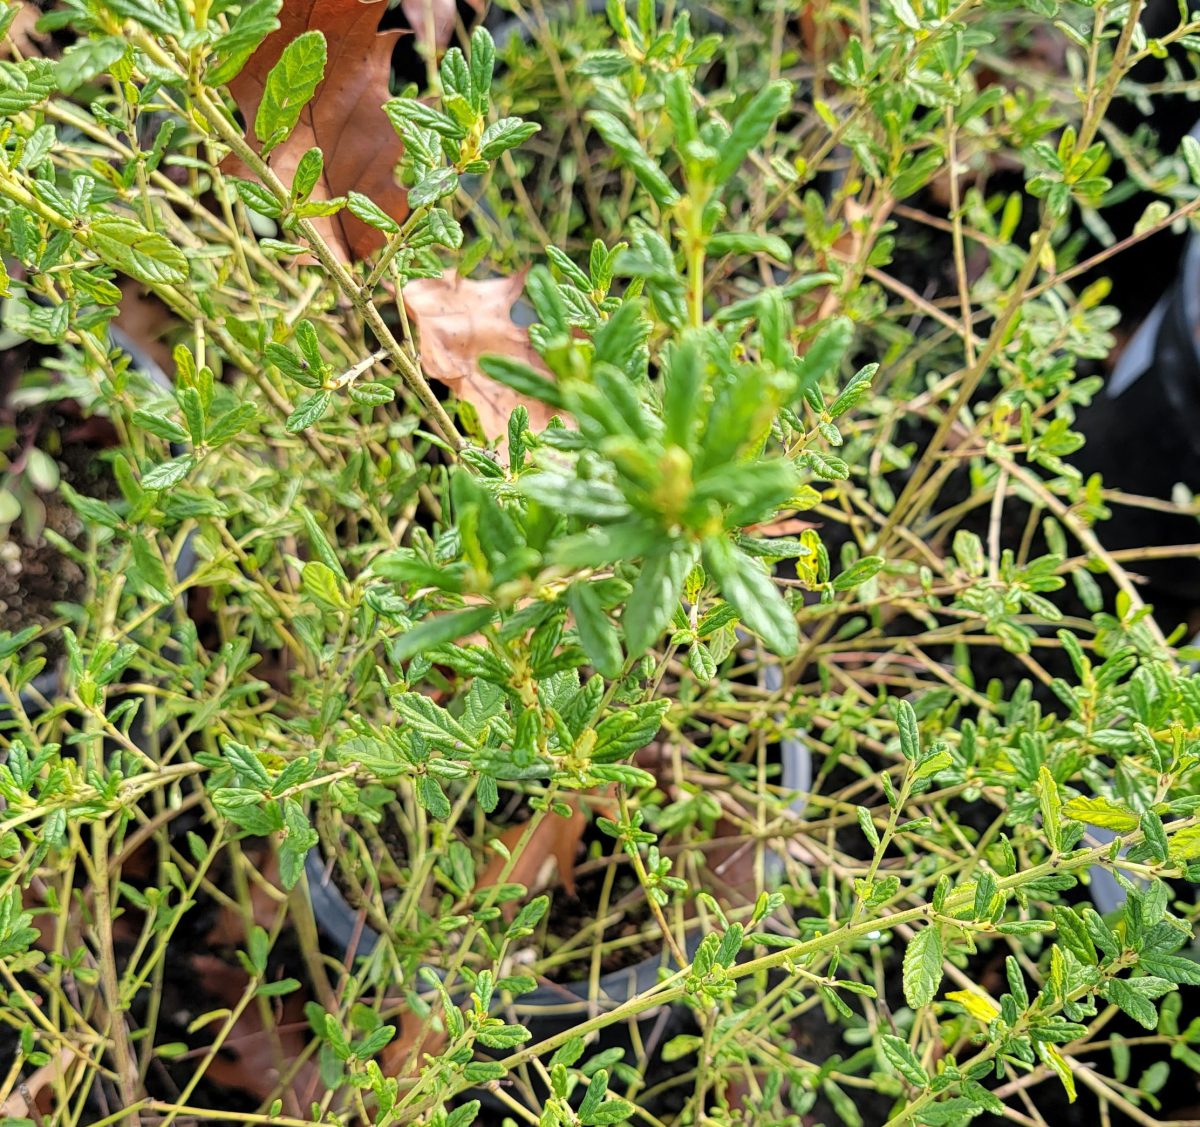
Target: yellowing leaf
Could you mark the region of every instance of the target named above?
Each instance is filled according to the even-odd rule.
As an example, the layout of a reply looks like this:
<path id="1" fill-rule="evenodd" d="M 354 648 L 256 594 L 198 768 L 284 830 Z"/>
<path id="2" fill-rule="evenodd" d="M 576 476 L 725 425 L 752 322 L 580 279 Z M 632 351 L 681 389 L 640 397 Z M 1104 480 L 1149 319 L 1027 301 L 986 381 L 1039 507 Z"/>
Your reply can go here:
<path id="1" fill-rule="evenodd" d="M 309 561 L 304 565 L 301 577 L 301 590 L 325 610 L 344 611 L 350 608 L 344 596 L 338 578 L 330 568 L 318 561 Z"/>
<path id="2" fill-rule="evenodd" d="M 957 1002 L 964 1007 L 971 1016 L 985 1023 L 989 1023 L 999 1015 L 1000 1010 L 989 997 L 973 990 L 960 990 L 947 992 L 945 996 L 948 1000 Z"/>
<path id="3" fill-rule="evenodd" d="M 1200 826 L 1182 828 L 1171 836 L 1169 843 L 1169 855 L 1172 861 L 1185 861 L 1200 857 Z"/>
<path id="4" fill-rule="evenodd" d="M 1056 1047 L 1050 1043 L 1038 1042 L 1037 1049 L 1044 1062 L 1052 1069 L 1059 1078 L 1067 1094 L 1069 1103 L 1074 1103 L 1076 1099 L 1076 1088 L 1073 1074 L 1069 1064 Z"/>
<path id="5" fill-rule="evenodd" d="M 1044 765 L 1040 768 L 1038 781 L 1039 801 L 1042 815 L 1043 829 L 1052 846 L 1056 851 L 1060 848 L 1061 818 L 1062 804 L 1057 783 L 1049 769 Z"/>
<path id="6" fill-rule="evenodd" d="M 919 780 L 927 778 L 952 765 L 954 759 L 947 750 L 941 750 L 931 755 L 917 766 L 914 771 L 914 779 Z"/>
<path id="7" fill-rule="evenodd" d="M 935 996 L 942 980 L 944 951 L 940 933 L 936 925 L 930 925 L 917 932 L 908 943 L 903 960 L 903 988 L 906 1000 L 912 1009 L 917 1010 L 930 1004 Z"/>
<path id="8" fill-rule="evenodd" d="M 1137 828 L 1139 824 L 1138 815 L 1125 807 L 1103 796 L 1080 796 L 1072 799 L 1063 806 L 1063 813 L 1069 818 L 1117 831 L 1129 831 Z"/>

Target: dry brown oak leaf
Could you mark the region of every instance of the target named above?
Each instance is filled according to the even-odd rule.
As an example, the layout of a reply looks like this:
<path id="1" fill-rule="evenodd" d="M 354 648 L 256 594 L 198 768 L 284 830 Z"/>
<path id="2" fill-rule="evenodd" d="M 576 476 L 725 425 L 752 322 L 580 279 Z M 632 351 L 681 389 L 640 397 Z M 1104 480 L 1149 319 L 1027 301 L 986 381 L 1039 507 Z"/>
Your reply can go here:
<path id="1" fill-rule="evenodd" d="M 551 812 L 546 814 L 521 845 L 532 821 L 524 821 L 508 828 L 498 837 L 505 850 L 495 850 L 476 883 L 476 890 L 483 890 L 498 884 L 508 862 L 506 855 L 516 855 L 505 879 L 506 883 L 522 884 L 533 894 L 558 884 L 570 895 L 575 895 L 575 870 L 588 820 L 577 797 L 571 796 L 564 800 L 570 811 L 568 817 Z M 619 808 L 612 796 L 612 788 L 608 787 L 601 794 L 593 796 L 590 803 L 593 812 L 615 820 Z M 514 901 L 507 901 L 502 908 L 503 917 L 511 920 L 519 905 Z"/>
<path id="2" fill-rule="evenodd" d="M 338 197 L 351 190 L 365 194 L 394 219 L 401 222 L 409 212 L 406 194 L 396 181 L 394 171 L 404 149 L 381 108 L 390 96 L 388 84 L 393 47 L 402 30 L 378 32 L 379 22 L 388 5 L 379 0 L 286 0 L 279 13 L 281 27 L 265 39 L 229 87 L 247 122 L 253 121 L 264 92 L 266 79 L 285 47 L 301 34 L 314 29 L 323 33 L 327 46 L 326 75 L 302 113 L 293 134 L 269 153 L 268 164 L 287 188 L 291 186 L 299 160 L 308 149 L 319 146 L 324 155 L 324 171 L 311 197 L 320 200 Z M 313 221 L 344 259 L 366 257 L 385 243 L 384 234 L 364 224 L 344 209 L 332 217 Z M 251 175 L 240 162 L 230 157 L 226 170 L 245 176 Z M 246 139 L 257 151 L 259 147 L 251 132 Z"/>
<path id="3" fill-rule="evenodd" d="M 577 854 L 588 822 L 575 798 L 567 799 L 571 812 L 568 818 L 548 812 L 525 841 L 507 875 L 505 882 L 523 884 L 533 894 L 558 882 L 570 895 L 574 893 Z M 508 862 L 503 852 L 495 851 L 475 885 L 477 889 L 486 889 L 498 884 Z M 509 828 L 499 836 L 507 853 L 512 854 L 523 841 L 531 823 L 527 820 Z M 508 920 L 516 912 L 516 902 L 510 901 L 504 904 L 502 911 Z M 551 878 L 556 873 L 557 881 Z"/>
<path id="4" fill-rule="evenodd" d="M 325 1092 L 315 1060 L 307 1059 L 293 1070 L 290 1066 L 303 1055 L 308 1042 L 308 1025 L 305 1019 L 303 994 L 298 992 L 272 1002 L 273 1020 L 268 1028 L 259 1007 L 247 1006 L 236 1019 L 222 1045 L 222 1050 L 210 1061 L 204 1077 L 212 1082 L 244 1091 L 263 1101 L 281 1095 L 285 1114 L 294 1117 L 304 1115 L 314 1099 L 320 1100 Z M 243 997 L 250 981 L 245 972 L 211 955 L 195 955 L 190 962 L 190 968 L 202 989 L 210 998 L 232 1009 Z M 280 1086 L 285 1074 L 289 1079 Z"/>
<path id="5" fill-rule="evenodd" d="M 64 1081 L 70 1064 L 75 1057 L 71 1049 L 64 1048 L 59 1050 L 48 1063 L 35 1070 L 27 1079 L 17 1085 L 15 1090 L 0 1106 L 0 1117 L 3 1121 L 36 1119 L 39 1123 L 52 1114 L 52 1099 L 56 1081 Z"/>
<path id="6" fill-rule="evenodd" d="M 419 42 L 427 46 L 431 45 L 439 55 L 450 43 L 457 18 L 457 0 L 401 0 L 401 8 Z M 484 0 L 467 0 L 471 8 L 481 16 L 485 6 Z"/>
<path id="7" fill-rule="evenodd" d="M 426 375 L 448 386 L 457 398 L 474 406 L 484 434 L 490 439 L 499 438 L 501 451 L 507 448 L 507 424 L 512 410 L 520 404 L 528 410 L 531 430 L 541 431 L 558 412 L 543 403 L 524 397 L 485 375 L 479 365 L 480 356 L 493 353 L 519 360 L 547 376 L 548 371 L 531 345 L 527 331 L 512 321 L 510 311 L 523 289 L 525 275 L 476 281 L 449 272 L 441 278 L 414 280 L 403 287 L 402 295 L 407 313 L 418 333 L 421 364 Z"/>

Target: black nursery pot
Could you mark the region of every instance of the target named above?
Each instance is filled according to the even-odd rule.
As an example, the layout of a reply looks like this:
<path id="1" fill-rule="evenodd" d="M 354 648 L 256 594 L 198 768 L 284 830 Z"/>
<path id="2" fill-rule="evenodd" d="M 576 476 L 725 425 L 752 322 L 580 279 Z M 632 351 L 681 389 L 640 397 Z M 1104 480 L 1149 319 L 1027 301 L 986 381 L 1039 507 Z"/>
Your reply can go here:
<path id="1" fill-rule="evenodd" d="M 1082 472 L 1102 474 L 1106 485 L 1131 494 L 1169 500 L 1174 486 L 1181 482 L 1194 491 L 1200 491 L 1200 238 L 1194 233 L 1188 240 L 1177 279 L 1127 345 L 1104 391 L 1078 418 L 1077 426 L 1087 443 L 1073 461 Z M 1100 538 L 1108 549 L 1131 549 L 1155 545 L 1184 545 L 1200 541 L 1200 522 L 1193 517 L 1122 505 L 1112 505 L 1113 517 L 1098 528 Z M 1183 611 L 1200 603 L 1200 557 L 1192 556 L 1160 561 L 1131 561 L 1131 569 L 1147 578 L 1149 600 Z"/>
<path id="2" fill-rule="evenodd" d="M 547 982 L 514 1001 L 512 1008 L 537 1041 L 549 1037 L 583 1020 L 591 1013 L 613 1009 L 652 987 L 657 980 L 659 968 L 668 965 L 660 955 L 598 977 L 598 993 L 593 998 L 588 980 L 559 984 Z M 328 943 L 349 962 L 372 953 L 380 940 L 379 933 L 363 922 L 336 885 L 318 847 L 314 847 L 306 859 L 306 872 L 309 897 L 318 930 Z M 442 978 L 441 968 L 433 968 L 435 973 Z"/>
<path id="3" fill-rule="evenodd" d="M 512 1005 L 495 1007 L 496 1015 L 524 1025 L 536 1043 L 571 1029 L 594 1015 L 609 1012 L 650 989 L 657 983 L 661 967 L 673 972 L 678 967 L 663 953 L 600 976 L 594 994 L 589 980 L 555 983 L 544 979 L 536 989 L 513 1000 Z M 306 858 L 307 889 L 316 925 L 328 946 L 349 964 L 357 958 L 371 956 L 381 938 L 375 930 L 366 925 L 338 888 L 317 846 Z M 624 1049 L 625 1061 L 654 1076 L 657 1083 L 671 1066 L 661 1060 L 661 1047 L 679 1032 L 692 1031 L 691 1016 L 682 1006 L 659 1006 L 635 1016 L 639 1034 L 635 1040 L 626 1022 L 616 1023 L 600 1031 L 591 1049 L 596 1052 L 612 1049 Z M 479 1100 L 487 1117 L 484 1122 L 500 1122 L 500 1117 L 511 1114 L 511 1109 L 486 1089 L 472 1090 L 465 1095 Z M 464 1001 L 469 988 L 461 979 L 449 989 L 456 1002 Z M 441 967 L 434 965 L 425 968 L 444 981 L 445 975 Z M 689 939 L 686 954 L 692 957 L 699 937 Z M 640 1048 L 644 1056 L 638 1060 L 636 1049 Z"/>
<path id="4" fill-rule="evenodd" d="M 513 1000 L 512 1005 L 497 1009 L 497 1014 L 518 1022 L 529 1030 L 533 1044 L 559 1035 L 602 1013 L 608 1013 L 655 987 L 661 973 L 680 969 L 665 950 L 634 964 L 599 976 L 595 987 L 586 979 L 556 983 L 543 979 L 536 989 Z M 652 1099 L 639 1101 L 644 1110 L 665 1119 L 681 1110 L 676 1105 L 682 1090 L 669 1085 L 670 1078 L 694 1066 L 688 1057 L 669 1062 L 662 1057 L 663 1047 L 678 1034 L 697 1032 L 693 1012 L 685 1005 L 660 1005 L 600 1030 L 590 1051 L 624 1050 L 624 1061 L 641 1071 L 648 1090 L 659 1089 Z M 307 888 L 317 928 L 330 948 L 350 964 L 355 958 L 371 956 L 381 937 L 363 922 L 334 882 L 317 846 L 306 857 Z M 798 735 L 780 741 L 781 782 L 785 790 L 797 796 L 790 809 L 798 817 L 804 813 L 812 778 L 811 754 L 804 740 Z M 466 1094 L 480 1101 L 488 1123 L 497 1123 L 512 1110 L 484 1088 Z M 784 871 L 783 856 L 769 853 L 767 871 L 773 879 Z M 701 938 L 694 932 L 687 937 L 683 954 L 691 960 Z M 777 689 L 781 675 L 777 668 L 768 667 L 767 682 Z M 460 982 L 450 993 L 465 997 L 466 987 Z M 432 967 L 433 974 L 444 977 L 440 968 Z M 636 1037 L 630 1025 L 637 1025 Z"/>
<path id="5" fill-rule="evenodd" d="M 661 969 L 678 970 L 664 952 L 598 977 L 595 995 L 587 979 L 562 983 L 543 982 L 537 989 L 514 1000 L 512 1010 L 537 1040 L 544 1040 L 600 1012 L 610 1011 L 654 987 Z M 379 934 L 363 922 L 335 884 L 318 846 L 313 848 L 306 858 L 307 887 L 315 922 L 323 938 L 348 963 L 371 954 L 380 940 Z M 788 738 L 781 742 L 781 781 L 785 790 L 799 795 L 791 810 L 798 815 L 802 813 L 811 784 L 812 770 L 809 752 L 801 738 Z M 768 873 L 782 872 L 783 859 L 769 856 Z M 691 958 L 700 939 L 690 936 L 684 952 Z M 638 1017 L 638 1021 L 654 1021 L 656 1011 L 650 1011 Z"/>

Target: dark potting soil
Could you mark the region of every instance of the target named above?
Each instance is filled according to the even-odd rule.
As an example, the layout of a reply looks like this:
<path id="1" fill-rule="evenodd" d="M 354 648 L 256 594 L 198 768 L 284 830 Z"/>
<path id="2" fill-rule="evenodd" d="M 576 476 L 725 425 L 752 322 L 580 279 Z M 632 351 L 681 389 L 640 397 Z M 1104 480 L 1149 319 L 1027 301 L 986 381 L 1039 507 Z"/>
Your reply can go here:
<path id="1" fill-rule="evenodd" d="M 659 954 L 664 944 L 648 899 L 625 852 L 593 823 L 585 830 L 575 871 L 575 894 L 557 886 L 551 893 L 550 906 L 543 922 L 545 940 L 542 950 L 552 956 L 566 945 L 574 952 L 569 961 L 548 966 L 545 977 L 564 983 L 588 976 L 595 944 L 602 943 L 601 973 L 606 974 L 626 969 Z M 601 914 L 608 873 L 616 865 L 605 909 Z M 609 922 L 600 934 L 593 926 L 601 915 Z M 576 937 L 586 929 L 590 929 L 588 940 L 576 943 Z"/>
<path id="2" fill-rule="evenodd" d="M 383 898 L 386 904 L 395 900 L 403 875 L 407 872 L 410 854 L 409 838 L 401 822 L 398 803 L 401 799 L 397 798 L 382 808 L 382 820 L 377 824 L 363 823 L 355 828 L 366 844 L 371 856 L 372 865 L 383 886 Z M 351 857 L 358 857 L 357 849 L 351 853 L 347 843 L 341 843 L 332 864 L 331 879 L 351 908 L 356 910 L 362 906 L 362 891 L 371 892 L 370 882 L 374 879 L 360 863 L 353 880 L 345 868 Z"/>
<path id="3" fill-rule="evenodd" d="M 153 1022 L 155 1044 L 187 1046 L 180 1056 L 153 1054 L 143 1083 L 146 1096 L 175 1103 L 194 1078 L 197 1062 L 207 1056 L 219 1024 L 195 1022 L 201 1015 L 236 1004 L 250 981 L 235 954 L 246 947 L 245 922 L 202 887 L 182 924 L 170 932 L 161 975 L 134 993 L 126 1020 L 131 1029 L 141 1029 Z M 208 1121 L 238 1123 L 237 1114 L 255 1112 L 275 1085 L 273 1052 L 274 1038 L 262 1024 L 257 1007 L 250 1006 L 218 1053 L 216 1061 L 190 1092 L 191 1105 L 232 1113 L 235 1117 Z M 284 1052 L 292 1057 L 302 1049 L 307 1037 L 301 1002 L 313 994 L 295 934 L 286 928 L 272 948 L 267 963 L 267 981 L 295 977 L 303 988 L 277 1003 Z M 133 900 L 122 897 L 122 909 L 113 922 L 114 952 L 118 974 L 125 975 L 147 922 L 144 912 Z M 122 865 L 122 882 L 144 892 L 157 886 L 157 845 L 149 840 L 133 851 Z M 111 1117 L 123 1100 L 110 1072 L 94 1078 L 84 1100 L 85 1122 Z M 170 839 L 178 846 L 190 832 L 211 840 L 202 816 L 194 810 L 180 814 L 169 826 Z M 270 844 L 261 839 L 243 839 L 239 846 L 259 872 L 272 867 Z M 228 897 L 236 895 L 226 854 L 209 871 L 209 880 Z M 18 1057 L 19 1032 L 0 1025 L 0 1059 L 6 1067 Z M 55 1112 L 53 1088 L 43 1087 L 37 1093 L 37 1124 Z M 37 978 L 24 971 L 17 976 L 24 990 L 35 996 L 42 992 Z M 87 889 L 80 883 L 70 911 L 76 916 Z M 43 912 L 41 899 L 27 893 L 26 906 Z M 32 1064 L 22 1070 L 27 1081 L 35 1071 Z M 265 908 L 263 919 L 268 919 L 273 904 Z"/>
<path id="4" fill-rule="evenodd" d="M 82 568 L 46 540 L 43 530 L 48 529 L 79 547 L 87 540 L 84 523 L 58 491 L 36 494 L 45 512 L 31 529 L 18 517 L 0 543 L 0 630 L 16 633 L 30 626 L 46 627 L 60 618 L 55 604 L 80 602 L 86 592 L 86 577 Z M 7 454 L 10 464 L 21 465 L 22 451 L 32 444 L 55 460 L 62 480 L 84 495 L 108 500 L 117 494 L 116 485 L 98 452 L 108 445 L 107 423 L 83 421 L 63 407 L 53 405 L 45 410 L 19 415 L 14 423 L 16 438 Z M 49 662 L 58 658 L 64 649 L 57 629 L 39 638 Z"/>

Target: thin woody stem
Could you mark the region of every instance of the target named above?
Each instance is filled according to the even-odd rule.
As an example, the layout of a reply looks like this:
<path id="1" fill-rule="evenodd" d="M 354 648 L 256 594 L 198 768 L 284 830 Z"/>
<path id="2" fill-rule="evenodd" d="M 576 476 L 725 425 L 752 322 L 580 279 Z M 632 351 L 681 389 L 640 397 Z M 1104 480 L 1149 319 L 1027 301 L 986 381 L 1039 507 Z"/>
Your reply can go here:
<path id="1" fill-rule="evenodd" d="M 296 221 L 296 227 L 343 295 L 371 329 L 411 391 L 421 404 L 446 442 L 457 452 L 467 445 L 417 365 L 396 339 L 375 306 L 326 240 L 309 220 L 301 218 Z M 193 105 L 218 136 L 245 164 L 285 208 L 290 202 L 290 194 L 278 176 L 246 140 L 211 94 L 201 89 L 192 91 Z M 149 35 L 141 33 L 134 36 L 138 44 L 154 61 L 179 71 L 178 62 Z"/>

